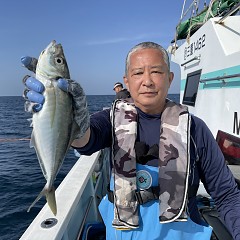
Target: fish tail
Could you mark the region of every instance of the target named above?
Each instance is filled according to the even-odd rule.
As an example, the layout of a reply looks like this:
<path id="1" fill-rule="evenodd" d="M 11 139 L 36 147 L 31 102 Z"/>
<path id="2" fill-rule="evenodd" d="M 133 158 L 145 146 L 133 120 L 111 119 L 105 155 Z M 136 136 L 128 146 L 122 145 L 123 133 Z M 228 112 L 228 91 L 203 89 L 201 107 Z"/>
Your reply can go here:
<path id="1" fill-rule="evenodd" d="M 46 199 L 51 210 L 56 217 L 57 211 L 56 201 L 55 194 L 55 189 L 53 186 L 51 190 L 46 192 Z"/>
<path id="2" fill-rule="evenodd" d="M 45 186 L 43 189 L 34 201 L 30 206 L 27 211 L 28 213 L 32 207 L 40 200 L 42 196 L 44 196 L 46 191 L 45 188 Z"/>
<path id="3" fill-rule="evenodd" d="M 56 201 L 55 194 L 55 189 L 53 186 L 52 189 L 50 191 L 45 187 L 47 186 L 45 186 L 37 197 L 28 209 L 27 212 L 29 212 L 32 207 L 45 195 L 46 197 L 46 199 L 50 208 L 54 215 L 58 214 L 57 213 Z"/>

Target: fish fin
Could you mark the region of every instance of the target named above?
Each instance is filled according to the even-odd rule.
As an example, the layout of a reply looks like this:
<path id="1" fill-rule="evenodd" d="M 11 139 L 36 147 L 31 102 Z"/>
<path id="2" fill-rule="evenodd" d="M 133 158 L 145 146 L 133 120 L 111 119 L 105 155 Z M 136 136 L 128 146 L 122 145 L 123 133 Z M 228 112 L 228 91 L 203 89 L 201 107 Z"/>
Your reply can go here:
<path id="1" fill-rule="evenodd" d="M 41 197 L 45 195 L 45 191 L 46 193 L 45 186 L 43 189 L 34 201 L 28 209 L 27 212 L 29 212 L 32 207 L 41 199 Z"/>
<path id="2" fill-rule="evenodd" d="M 56 217 L 57 211 L 56 201 L 55 194 L 55 189 L 53 186 L 51 190 L 46 192 L 46 199 L 51 210 Z"/>
<path id="3" fill-rule="evenodd" d="M 35 140 L 34 131 L 32 131 L 30 143 L 30 148 L 36 147 L 35 146 Z"/>
<path id="4" fill-rule="evenodd" d="M 55 194 L 55 190 L 54 186 L 49 192 L 46 188 L 46 186 L 45 186 L 37 197 L 28 209 L 27 212 L 29 212 L 32 207 L 45 195 L 46 197 L 47 202 L 51 210 L 56 217 L 57 212 L 56 201 Z"/>
<path id="5" fill-rule="evenodd" d="M 32 118 L 27 119 L 28 122 L 30 122 L 30 127 L 33 127 Z"/>

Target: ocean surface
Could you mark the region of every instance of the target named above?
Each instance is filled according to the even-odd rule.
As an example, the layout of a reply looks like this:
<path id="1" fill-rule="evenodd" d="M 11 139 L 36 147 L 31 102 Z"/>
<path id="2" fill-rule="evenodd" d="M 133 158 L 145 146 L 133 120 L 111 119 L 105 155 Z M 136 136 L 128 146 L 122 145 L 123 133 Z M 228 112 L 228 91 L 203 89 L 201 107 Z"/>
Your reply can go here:
<path id="1" fill-rule="evenodd" d="M 22 97 L 0 97 L 0 240 L 18 240 L 46 202 L 45 198 L 43 198 L 32 208 L 30 212 L 26 212 L 28 208 L 43 188 L 46 182 L 41 171 L 34 149 L 29 147 L 29 140 L 31 136 L 31 129 L 29 121 L 27 119 L 31 118 L 31 114 L 24 112 L 24 101 Z M 101 110 L 105 107 L 111 106 L 111 104 L 114 99 L 114 95 L 92 95 L 87 97 L 90 114 Z M 55 187 L 58 186 L 78 159 L 74 154 L 73 150 L 71 148 L 57 176 L 55 183 Z M 169 94 L 169 98 L 179 103 L 179 94 Z"/>

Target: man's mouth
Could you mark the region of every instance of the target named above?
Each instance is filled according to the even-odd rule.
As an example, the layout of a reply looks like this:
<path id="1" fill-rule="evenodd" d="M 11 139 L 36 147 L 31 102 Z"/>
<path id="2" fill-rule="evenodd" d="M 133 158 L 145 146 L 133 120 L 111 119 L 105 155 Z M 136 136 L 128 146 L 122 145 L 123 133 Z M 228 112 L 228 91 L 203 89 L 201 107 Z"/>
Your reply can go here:
<path id="1" fill-rule="evenodd" d="M 144 92 L 140 94 L 148 96 L 149 94 L 149 96 L 156 95 L 157 95 L 157 92 Z"/>

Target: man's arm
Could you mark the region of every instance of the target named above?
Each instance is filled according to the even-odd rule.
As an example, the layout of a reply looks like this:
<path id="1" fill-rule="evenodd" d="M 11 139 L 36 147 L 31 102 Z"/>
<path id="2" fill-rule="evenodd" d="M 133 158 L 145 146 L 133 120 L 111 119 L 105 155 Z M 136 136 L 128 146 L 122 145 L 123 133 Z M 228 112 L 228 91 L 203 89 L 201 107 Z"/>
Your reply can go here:
<path id="1" fill-rule="evenodd" d="M 227 166 L 223 155 L 214 138 L 212 134 L 204 122 L 194 116 L 194 120 L 196 124 L 196 131 L 195 140 L 197 147 L 200 160 L 199 162 L 200 166 L 200 176 L 203 183 L 206 189 L 209 193 L 213 199 L 216 205 L 221 217 L 224 221 L 232 235 L 233 235 L 234 239 L 240 239 L 240 192 L 238 188 L 234 178 L 231 172 Z"/>
<path id="2" fill-rule="evenodd" d="M 86 132 L 82 137 L 83 138 L 77 139 L 76 139 L 72 142 L 71 146 L 72 144 L 72 147 L 77 148 L 81 148 L 85 146 L 89 141 L 91 132 L 89 127 Z"/>
<path id="3" fill-rule="evenodd" d="M 90 127 L 82 138 L 73 141 L 72 146 L 73 147 L 81 154 L 86 155 L 90 155 L 95 152 L 105 148 L 111 146 L 112 140 L 112 133 L 110 117 L 110 109 L 105 109 L 107 110 L 100 111 L 91 115 L 90 118 Z"/>

